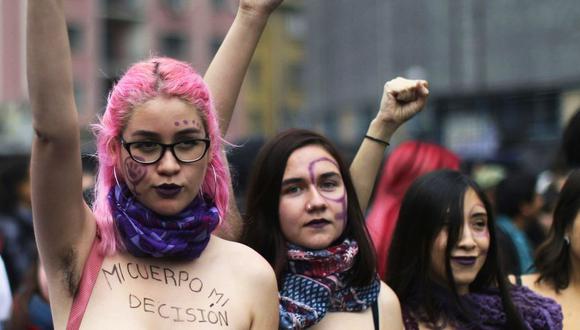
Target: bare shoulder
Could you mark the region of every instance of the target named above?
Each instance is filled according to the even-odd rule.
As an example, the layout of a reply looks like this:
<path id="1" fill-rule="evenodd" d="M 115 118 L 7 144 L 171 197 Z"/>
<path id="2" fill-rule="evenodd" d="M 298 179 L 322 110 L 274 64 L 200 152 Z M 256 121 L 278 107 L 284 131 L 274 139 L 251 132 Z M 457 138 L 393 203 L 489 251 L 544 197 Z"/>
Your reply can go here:
<path id="1" fill-rule="evenodd" d="M 522 285 L 527 287 L 536 293 L 543 296 L 553 298 L 557 300 L 556 298 L 558 295 L 554 288 L 544 281 L 538 281 L 540 276 L 541 275 L 537 274 L 531 274 L 525 275 L 521 277 L 522 281 Z"/>
<path id="2" fill-rule="evenodd" d="M 272 268 L 264 258 L 258 253 L 249 247 L 243 244 L 226 240 L 213 235 L 211 240 L 215 248 L 213 253 L 218 254 L 213 257 L 216 259 L 225 259 L 230 266 L 236 270 L 236 276 L 241 276 L 248 277 L 245 279 L 252 281 L 258 281 L 271 280 L 275 283 L 275 276 Z"/>
<path id="3" fill-rule="evenodd" d="M 381 284 L 379 298 L 380 305 L 384 308 L 396 308 L 400 310 L 400 307 L 398 298 L 395 293 L 387 284 L 382 281 L 381 280 Z"/>
<path id="4" fill-rule="evenodd" d="M 223 266 L 235 281 L 244 284 L 237 287 L 242 297 L 247 297 L 247 303 L 246 308 L 250 313 L 252 321 L 252 325 L 251 329 L 278 329 L 278 291 L 276 279 L 273 269 L 261 255 L 245 245 L 212 236 L 211 243 L 213 246 L 213 256 L 214 260 L 219 260 L 219 264 Z"/>
<path id="5" fill-rule="evenodd" d="M 539 274 L 529 274 L 521 276 L 522 284 L 527 287 L 531 289 L 534 289 L 534 286 L 536 286 L 536 281 L 538 280 L 539 276 Z M 511 277 L 510 280 L 511 282 Z"/>
<path id="6" fill-rule="evenodd" d="M 521 285 L 522 285 L 527 287 L 533 290 L 536 285 L 536 282 L 539 276 L 539 274 L 532 274 L 520 275 Z M 509 275 L 508 278 L 511 284 L 518 284 L 518 281 L 517 276 L 513 275 Z"/>
<path id="7" fill-rule="evenodd" d="M 380 315 L 379 317 L 380 321 L 380 329 L 404 329 L 400 304 L 398 298 L 393 290 L 387 285 L 381 281 L 381 285 L 379 297 Z"/>

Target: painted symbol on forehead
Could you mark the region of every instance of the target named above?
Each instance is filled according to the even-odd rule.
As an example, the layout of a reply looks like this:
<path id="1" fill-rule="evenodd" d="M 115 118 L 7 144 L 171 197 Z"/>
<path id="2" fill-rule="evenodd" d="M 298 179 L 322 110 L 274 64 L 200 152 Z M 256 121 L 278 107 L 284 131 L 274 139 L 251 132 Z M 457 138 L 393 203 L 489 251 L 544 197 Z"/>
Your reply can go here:
<path id="1" fill-rule="evenodd" d="M 136 190 L 136 186 L 142 181 L 146 174 L 146 167 L 142 164 L 138 163 L 129 157 L 127 157 L 124 162 L 126 170 L 127 176 L 127 181 L 133 186 L 133 190 L 135 195 L 139 195 Z"/>
<path id="2" fill-rule="evenodd" d="M 184 120 L 174 122 L 174 126 L 178 127 L 182 125 L 182 124 L 186 126 L 190 124 L 191 122 L 191 126 L 201 130 L 201 126 L 202 127 L 200 123 L 194 119 L 190 120 L 186 119 L 182 119 Z"/>
<path id="3" fill-rule="evenodd" d="M 341 197 L 335 198 L 331 198 L 322 193 L 321 194 L 325 199 L 341 204 L 342 208 L 341 212 L 335 215 L 337 219 L 347 221 L 347 207 L 346 192 L 345 188 Z M 336 161 L 328 157 L 322 157 L 310 162 L 308 168 L 311 182 L 315 184 L 316 180 L 314 171 L 314 167 L 317 163 L 324 162 L 329 162 L 335 166 L 338 170 L 339 166 Z"/>
<path id="4" fill-rule="evenodd" d="M 201 124 L 199 122 L 194 119 L 192 121 L 191 119 L 192 126 L 200 130 L 201 130 Z"/>

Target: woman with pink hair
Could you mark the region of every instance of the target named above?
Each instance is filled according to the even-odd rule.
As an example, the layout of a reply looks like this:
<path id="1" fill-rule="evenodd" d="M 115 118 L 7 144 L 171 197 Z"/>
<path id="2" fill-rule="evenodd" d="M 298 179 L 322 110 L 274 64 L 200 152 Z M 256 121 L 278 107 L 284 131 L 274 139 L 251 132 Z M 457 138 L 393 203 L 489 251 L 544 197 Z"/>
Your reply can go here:
<path id="1" fill-rule="evenodd" d="M 229 175 L 223 154 L 221 133 L 210 91 L 220 87 L 215 104 L 222 108 L 233 105 L 254 47 L 272 10 L 278 6 L 281 0 L 243 0 L 229 34 L 242 35 L 249 41 L 245 48 L 241 46 L 227 73 L 222 64 L 233 56 L 228 53 L 217 54 L 217 64 L 209 67 L 207 84 L 187 63 L 164 57 L 155 57 L 132 65 L 110 92 L 105 112 L 96 128 L 99 165 L 94 206 L 90 210 L 82 198 L 80 140 L 72 80 L 71 61 L 62 0 L 28 1 L 28 82 L 35 134 L 31 165 L 34 224 L 41 261 L 45 265 L 55 329 L 104 329 L 182 328 L 216 326 L 249 329 L 273 329 L 277 327 L 277 289 L 274 273 L 265 260 L 247 247 L 215 237 L 212 233 L 227 215 Z M 226 38 L 225 44 L 236 42 Z"/>
<path id="2" fill-rule="evenodd" d="M 385 163 L 382 170 L 383 174 L 376 188 L 374 200 L 367 218 L 367 227 L 374 243 L 377 254 L 378 271 L 381 277 L 385 276 L 389 248 L 397 221 L 399 210 L 403 196 L 410 185 L 419 177 L 430 172 L 441 169 L 451 169 L 458 170 L 460 165 L 460 158 L 447 149 L 438 145 L 419 141 L 409 141 L 401 144 L 394 150 Z"/>

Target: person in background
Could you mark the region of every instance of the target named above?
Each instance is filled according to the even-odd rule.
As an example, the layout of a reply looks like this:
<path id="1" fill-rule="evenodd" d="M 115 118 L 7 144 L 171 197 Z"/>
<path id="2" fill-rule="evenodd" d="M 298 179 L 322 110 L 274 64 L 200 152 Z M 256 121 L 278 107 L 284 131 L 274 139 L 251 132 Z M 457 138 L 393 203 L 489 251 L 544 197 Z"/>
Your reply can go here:
<path id="1" fill-rule="evenodd" d="M 499 262 L 493 211 L 486 195 L 468 176 L 452 170 L 440 170 L 421 177 L 415 181 L 407 191 L 402 202 L 389 256 L 386 278 L 388 284 L 395 291 L 402 305 L 404 323 L 407 330 L 430 329 L 545 329 L 562 329 L 562 313 L 559 305 L 551 299 L 542 297 L 523 286 L 511 286 Z"/>
<path id="2" fill-rule="evenodd" d="M 28 155 L 22 156 L 18 155 L 9 158 L 0 173 L 0 238 L 1 244 L 0 251 L 5 263 L 11 287 L 15 289 L 19 287 L 21 281 L 24 277 L 26 272 L 37 256 L 32 217 L 29 166 L 30 160 Z"/>
<path id="3" fill-rule="evenodd" d="M 90 206 L 92 206 L 94 201 L 94 189 L 96 181 L 96 173 L 98 165 L 98 160 L 94 156 L 90 155 L 82 155 L 82 183 L 83 196 L 86 203 Z"/>
<path id="4" fill-rule="evenodd" d="M 561 148 L 568 166 L 572 168 L 580 168 L 580 124 L 580 107 L 570 119 L 563 133 L 561 144 Z"/>
<path id="5" fill-rule="evenodd" d="M 375 189 L 375 196 L 366 219 L 367 226 L 376 250 L 379 276 L 384 279 L 386 271 L 389 247 L 397 220 L 401 201 L 406 191 L 413 181 L 423 175 L 436 170 L 445 168 L 458 170 L 460 166 L 460 158 L 449 150 L 439 145 L 420 141 L 408 141 L 399 145 L 388 157 L 381 171 L 381 178 Z"/>
<path id="6" fill-rule="evenodd" d="M 564 329 L 580 329 L 580 316 L 578 312 L 580 308 L 580 170 L 576 169 L 570 174 L 562 189 L 553 214 L 553 222 L 547 240 L 539 248 L 535 257 L 535 267 L 538 273 L 526 275 L 521 277 L 522 283 L 539 294 L 555 299 L 562 307 L 564 318 Z"/>
<path id="7" fill-rule="evenodd" d="M 6 322 L 9 318 L 12 305 L 12 293 L 4 263 L 2 258 L 0 255 L 0 330 L 3 330 Z"/>
<path id="8" fill-rule="evenodd" d="M 478 164 L 474 166 L 471 171 L 471 176 L 478 185 L 485 193 L 491 203 L 494 210 L 496 207 L 495 203 L 496 199 L 496 190 L 497 186 L 506 176 L 506 170 L 502 165 L 490 163 L 491 164 L 487 164 Z"/>
<path id="9" fill-rule="evenodd" d="M 505 271 L 509 274 L 519 275 L 529 273 L 533 271 L 533 246 L 525 232 L 533 221 L 537 223 L 537 218 L 540 214 L 543 203 L 542 197 L 536 191 L 536 176 L 523 172 L 510 175 L 500 182 L 496 189 L 496 203 L 498 235 L 498 243 L 502 252 L 500 259 Z"/>
<path id="10" fill-rule="evenodd" d="M 10 319 L 7 330 L 17 330 L 21 329 L 32 330 L 53 330 L 52 316 L 49 303 L 48 288 L 45 271 L 37 258 L 31 266 L 21 286 L 14 296 L 14 303 Z"/>

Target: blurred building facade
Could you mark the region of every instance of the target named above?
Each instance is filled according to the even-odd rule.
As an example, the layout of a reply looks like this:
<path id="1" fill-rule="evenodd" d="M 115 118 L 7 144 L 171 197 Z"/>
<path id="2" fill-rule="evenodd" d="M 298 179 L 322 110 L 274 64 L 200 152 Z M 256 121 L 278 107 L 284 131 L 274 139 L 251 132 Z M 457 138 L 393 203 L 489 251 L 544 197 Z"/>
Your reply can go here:
<path id="1" fill-rule="evenodd" d="M 431 86 L 430 106 L 398 137 L 421 136 L 444 144 L 468 159 L 496 159 L 527 164 L 530 168 L 544 166 L 555 151 L 562 125 L 580 105 L 580 68 L 577 55 L 580 51 L 580 5 L 574 0 L 541 3 L 521 0 L 502 2 L 469 0 L 413 1 L 397 0 L 307 1 L 306 8 L 309 36 L 307 46 L 308 52 L 305 74 L 307 101 L 303 123 L 313 123 L 334 139 L 350 145 L 358 144 L 371 117 L 375 115 L 384 82 L 395 76 L 429 79 Z"/>
<path id="2" fill-rule="evenodd" d="M 272 135 L 282 128 L 297 126 L 297 119 L 304 107 L 304 82 L 305 46 L 307 34 L 303 0 L 286 0 L 273 14 L 262 36 L 253 58 L 245 81 L 243 107 L 247 121 L 247 135 L 259 134 Z"/>
<path id="3" fill-rule="evenodd" d="M 238 5 L 230 0 L 161 0 L 153 1 L 131 0 L 65 0 L 69 36 L 72 54 L 75 95 L 81 125 L 87 128 L 104 109 L 108 90 L 130 64 L 151 55 L 161 55 L 175 57 L 191 63 L 200 73 L 204 72 L 232 22 Z M 28 150 L 32 134 L 25 73 L 25 57 L 26 1 L 0 0 L 0 105 L 0 152 L 9 153 Z M 234 122 L 230 130 L 235 137 L 239 130 Z M 86 140 L 90 142 L 90 131 L 86 128 L 83 133 Z"/>

